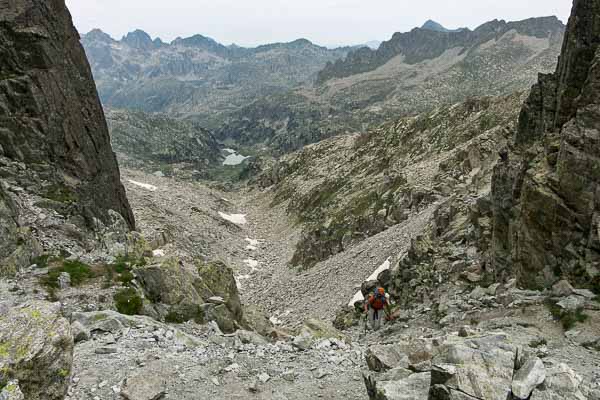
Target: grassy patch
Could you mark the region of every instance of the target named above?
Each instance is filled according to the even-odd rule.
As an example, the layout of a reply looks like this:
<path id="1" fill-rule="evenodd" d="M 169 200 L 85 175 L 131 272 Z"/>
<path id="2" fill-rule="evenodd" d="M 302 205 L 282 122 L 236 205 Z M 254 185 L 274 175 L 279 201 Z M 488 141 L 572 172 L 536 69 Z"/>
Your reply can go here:
<path id="1" fill-rule="evenodd" d="M 142 308 L 143 302 L 141 297 L 137 294 L 136 290 L 130 288 L 126 288 L 121 290 L 114 295 L 114 299 L 116 306 L 118 312 L 122 314 L 129 315 L 136 315 L 140 313 Z"/>
<path id="2" fill-rule="evenodd" d="M 583 308 L 579 308 L 574 311 L 564 310 L 553 301 L 548 300 L 546 304 L 549 310 L 555 321 L 560 322 L 564 330 L 567 331 L 571 329 L 578 323 L 583 323 L 590 317 L 584 313 Z"/>
<path id="3" fill-rule="evenodd" d="M 94 274 L 90 266 L 78 260 L 64 260 L 60 266 L 51 268 L 47 275 L 41 278 L 42 283 L 49 288 L 58 289 L 58 279 L 61 273 L 65 272 L 69 274 L 71 279 L 71 285 L 78 286 L 82 284 L 86 281 L 94 277 Z"/>

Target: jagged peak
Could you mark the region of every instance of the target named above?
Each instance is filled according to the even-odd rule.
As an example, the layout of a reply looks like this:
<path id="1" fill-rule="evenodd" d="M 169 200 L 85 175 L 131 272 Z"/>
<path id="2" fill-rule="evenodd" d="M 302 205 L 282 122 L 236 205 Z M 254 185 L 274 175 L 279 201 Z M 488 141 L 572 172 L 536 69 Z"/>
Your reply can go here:
<path id="1" fill-rule="evenodd" d="M 92 40 L 111 43 L 115 41 L 111 36 L 100 29 L 99 28 L 95 28 L 90 31 L 82 36 L 82 39 Z"/>

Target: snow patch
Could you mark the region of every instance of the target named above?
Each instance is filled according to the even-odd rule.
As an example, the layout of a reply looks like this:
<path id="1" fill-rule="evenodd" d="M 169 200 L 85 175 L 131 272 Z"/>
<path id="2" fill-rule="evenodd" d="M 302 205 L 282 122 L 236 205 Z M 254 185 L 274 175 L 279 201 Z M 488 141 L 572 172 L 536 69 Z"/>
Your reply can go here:
<path id="1" fill-rule="evenodd" d="M 247 159 L 251 157 L 244 156 L 236 152 L 235 150 L 231 149 L 224 149 L 224 151 L 230 154 L 226 156 L 224 162 L 223 160 L 223 165 L 226 166 L 236 166 L 241 164 Z"/>
<path id="2" fill-rule="evenodd" d="M 390 269 L 391 266 L 391 262 L 389 257 L 385 262 L 378 267 L 364 282 L 369 281 L 376 280 L 379 274 L 384 271 Z M 364 296 L 363 296 L 361 291 L 359 290 L 353 297 L 351 301 L 349 302 L 348 307 L 353 308 L 355 303 L 359 301 L 364 301 Z"/>
<path id="3" fill-rule="evenodd" d="M 137 186 L 153 192 L 157 190 L 157 187 L 153 185 L 148 184 L 132 180 L 128 180 L 130 183 Z"/>
<path id="4" fill-rule="evenodd" d="M 242 225 L 246 224 L 247 222 L 246 218 L 246 214 L 226 214 L 221 212 L 217 212 L 221 217 L 222 218 L 235 224 Z"/>

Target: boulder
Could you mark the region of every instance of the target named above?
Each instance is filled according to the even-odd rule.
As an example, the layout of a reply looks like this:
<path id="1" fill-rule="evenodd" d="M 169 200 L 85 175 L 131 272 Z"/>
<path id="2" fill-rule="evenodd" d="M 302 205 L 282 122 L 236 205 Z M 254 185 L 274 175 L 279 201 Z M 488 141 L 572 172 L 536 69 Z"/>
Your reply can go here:
<path id="1" fill-rule="evenodd" d="M 432 385 L 444 385 L 449 393 L 456 391 L 475 398 L 490 400 L 506 400 L 511 395 L 511 386 L 513 375 L 516 349 L 508 343 L 507 337 L 503 333 L 475 338 L 471 338 L 455 342 L 450 341 L 440 346 L 439 353 L 434 356 L 431 377 Z"/>
<path id="2" fill-rule="evenodd" d="M 557 365 L 547 368 L 545 381 L 533 391 L 530 400 L 586 400 L 586 396 L 578 389 L 583 379 L 575 373 L 568 365 L 562 363 Z"/>
<path id="3" fill-rule="evenodd" d="M 155 310 L 162 318 L 169 318 L 174 322 L 182 322 L 190 320 L 203 321 L 203 316 L 201 305 L 205 302 L 196 289 L 194 282 L 196 278 L 193 273 L 178 263 L 176 259 L 166 259 L 154 264 L 149 265 L 135 270 L 135 274 L 142 288 L 147 299 L 152 303 L 156 305 Z"/>
<path id="4" fill-rule="evenodd" d="M 256 346 L 264 346 L 268 344 L 268 342 L 265 338 L 254 332 L 250 331 L 242 330 L 238 330 L 235 335 L 240 339 L 241 343 L 246 344 L 252 344 Z"/>
<path id="5" fill-rule="evenodd" d="M 221 262 L 215 262 L 211 263 L 198 265 L 198 273 L 204 286 L 209 289 L 212 294 L 210 297 L 217 296 L 221 297 L 237 321 L 242 321 L 243 315 L 242 306 L 237 286 L 232 269 Z M 201 284 L 197 281 L 196 285 L 197 287 Z"/>
<path id="6" fill-rule="evenodd" d="M 76 321 L 71 324 L 71 328 L 73 336 L 75 343 L 76 343 L 89 340 L 91 335 L 90 330 L 85 327 L 78 321 Z"/>
<path id="7" fill-rule="evenodd" d="M 9 309 L 5 315 L 0 316 L 2 327 L 0 331 L 0 382 L 6 382 L 9 378 L 18 380 L 20 389 L 27 400 L 53 400 L 63 399 L 68 388 L 73 359 L 73 349 L 74 345 L 70 325 L 66 319 L 62 317 L 60 303 L 51 303 L 39 301 L 32 301 L 20 306 Z"/>
<path id="8" fill-rule="evenodd" d="M 269 335 L 273 328 L 273 324 L 271 322 L 263 312 L 255 306 L 250 305 L 244 307 L 244 324 L 259 334 L 265 337 Z"/>
<path id="9" fill-rule="evenodd" d="M 571 284 L 567 281 L 566 280 L 562 280 L 553 285 L 552 290 L 552 295 L 558 297 L 565 297 L 569 296 L 574 293 L 574 289 Z"/>
<path id="10" fill-rule="evenodd" d="M 293 339 L 293 345 L 299 349 L 306 350 L 310 348 L 314 343 L 320 339 L 336 339 L 347 342 L 348 338 L 346 337 L 331 325 L 323 321 L 311 318 L 305 321 L 298 335 Z"/>
<path id="11" fill-rule="evenodd" d="M 410 375 L 405 379 L 375 382 L 372 378 L 364 378 L 370 400 L 428 400 L 431 377 L 429 371 L 424 373 L 415 373 Z"/>
<path id="12" fill-rule="evenodd" d="M 523 400 L 528 399 L 534 389 L 538 386 L 543 383 L 546 378 L 546 373 L 544 365 L 540 358 L 535 357 L 528 360 L 514 375 L 511 388 L 514 396 Z"/>
<path id="13" fill-rule="evenodd" d="M 366 362 L 370 370 L 378 372 L 382 372 L 388 370 L 399 367 L 405 368 L 409 368 L 409 359 L 407 355 L 401 352 L 396 345 L 374 345 L 369 347 L 365 355 Z"/>

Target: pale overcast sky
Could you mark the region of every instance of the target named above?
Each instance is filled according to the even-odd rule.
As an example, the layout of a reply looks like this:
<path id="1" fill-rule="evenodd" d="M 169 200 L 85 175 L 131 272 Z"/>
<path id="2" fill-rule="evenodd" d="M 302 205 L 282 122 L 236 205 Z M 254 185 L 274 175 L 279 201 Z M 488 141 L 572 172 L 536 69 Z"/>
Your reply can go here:
<path id="1" fill-rule="evenodd" d="M 118 40 L 126 33 L 137 28 L 147 31 L 153 38 L 157 36 L 168 42 L 178 36 L 205 35 L 225 44 L 235 43 L 246 46 L 305 38 L 322 45 L 358 44 L 373 40 L 388 40 L 395 31 L 404 32 L 421 25 L 428 19 L 436 20 L 448 28 L 466 27 L 473 28 L 484 22 L 497 18 L 509 21 L 541 16 L 555 15 L 566 23 L 572 4 L 571 0 L 357 0 L 92 0 L 66 0 L 79 32 L 85 33 L 94 28 L 100 28 Z"/>

